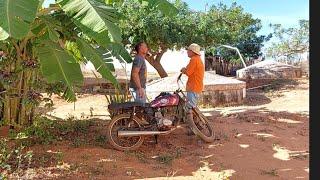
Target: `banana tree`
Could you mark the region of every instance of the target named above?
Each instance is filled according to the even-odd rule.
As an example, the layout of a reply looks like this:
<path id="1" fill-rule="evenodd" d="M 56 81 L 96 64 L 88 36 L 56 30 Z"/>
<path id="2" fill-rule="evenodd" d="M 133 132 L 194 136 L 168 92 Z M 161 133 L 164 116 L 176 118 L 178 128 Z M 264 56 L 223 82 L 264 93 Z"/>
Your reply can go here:
<path id="1" fill-rule="evenodd" d="M 131 63 L 132 59 L 121 42 L 121 31 L 118 26 L 119 18 L 123 17 L 116 9 L 111 6 L 109 1 L 93 0 L 58 0 L 47 8 L 42 8 L 43 0 L 0 0 L 0 85 L 1 89 L 0 100 L 2 105 L 3 123 L 7 125 L 20 126 L 31 125 L 35 110 L 42 98 L 39 92 L 44 89 L 43 85 L 38 83 L 44 81 L 50 84 L 62 84 L 63 92 L 62 97 L 71 102 L 76 100 L 75 88 L 83 84 L 83 77 L 80 66 L 80 63 L 92 62 L 96 69 L 103 77 L 111 82 L 116 88 L 120 88 L 113 74 L 114 68 L 112 62 L 112 57 Z"/>

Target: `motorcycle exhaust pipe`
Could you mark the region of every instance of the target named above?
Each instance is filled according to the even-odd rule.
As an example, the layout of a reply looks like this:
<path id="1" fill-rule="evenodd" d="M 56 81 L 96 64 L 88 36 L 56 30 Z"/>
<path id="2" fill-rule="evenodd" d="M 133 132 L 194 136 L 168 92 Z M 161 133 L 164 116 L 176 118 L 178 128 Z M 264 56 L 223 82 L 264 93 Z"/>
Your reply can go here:
<path id="1" fill-rule="evenodd" d="M 139 136 L 157 135 L 164 135 L 168 134 L 177 128 L 173 128 L 173 129 L 166 131 L 118 131 L 118 136 L 121 137 Z"/>

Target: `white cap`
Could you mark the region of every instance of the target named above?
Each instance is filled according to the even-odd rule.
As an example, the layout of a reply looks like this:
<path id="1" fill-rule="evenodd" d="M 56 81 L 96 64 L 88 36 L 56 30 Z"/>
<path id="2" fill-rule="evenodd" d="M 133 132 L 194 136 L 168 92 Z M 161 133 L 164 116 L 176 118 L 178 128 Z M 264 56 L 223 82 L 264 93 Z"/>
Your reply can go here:
<path id="1" fill-rule="evenodd" d="M 199 55 L 201 55 L 200 52 L 200 46 L 198 44 L 194 43 L 193 43 L 187 48 L 190 50 Z"/>

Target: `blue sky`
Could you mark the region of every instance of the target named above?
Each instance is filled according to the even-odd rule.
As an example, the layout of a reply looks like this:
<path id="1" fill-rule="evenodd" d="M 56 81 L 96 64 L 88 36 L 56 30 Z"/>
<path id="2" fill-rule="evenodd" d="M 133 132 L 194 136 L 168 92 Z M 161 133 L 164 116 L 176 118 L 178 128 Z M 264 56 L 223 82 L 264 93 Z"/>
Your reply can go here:
<path id="1" fill-rule="evenodd" d="M 252 13 L 253 17 L 258 18 L 262 20 L 263 27 L 258 34 L 267 34 L 273 31 L 268 25 L 271 23 L 275 24 L 277 23 L 281 24 L 285 27 L 289 27 L 298 26 L 298 19 L 309 19 L 309 0 L 182 0 L 189 5 L 189 8 L 196 10 L 205 11 L 205 5 L 207 2 L 209 7 L 214 4 L 216 5 L 220 2 L 229 5 L 233 2 L 235 2 L 243 7 L 245 12 Z M 54 0 L 45 0 L 44 5 L 45 7 L 50 3 L 54 2 Z"/>
<path id="2" fill-rule="evenodd" d="M 245 12 L 252 14 L 254 18 L 258 18 L 261 19 L 263 27 L 257 34 L 266 35 L 272 32 L 272 30 L 269 26 L 270 23 L 275 24 L 281 24 L 286 28 L 290 27 L 294 27 L 298 26 L 298 19 L 305 19 L 309 20 L 309 0 L 182 0 L 188 4 L 190 9 L 201 11 L 205 11 L 205 4 L 208 3 L 208 9 L 212 5 L 216 5 L 220 2 L 229 6 L 233 2 L 235 2 L 243 7 Z M 55 0 L 45 0 L 44 6 L 48 6 L 49 3 L 53 3 Z M 271 41 L 269 43 L 265 44 L 265 47 L 269 45 Z"/>
<path id="3" fill-rule="evenodd" d="M 245 12 L 252 14 L 254 18 L 258 18 L 261 19 L 263 27 L 259 32 L 259 34 L 267 34 L 272 32 L 272 30 L 269 26 L 270 23 L 275 24 L 281 24 L 286 28 L 290 27 L 294 27 L 298 25 L 298 19 L 309 19 L 309 0 L 182 0 L 187 3 L 191 9 L 205 11 L 205 4 L 208 3 L 208 8 L 212 5 L 216 5 L 220 2 L 229 6 L 230 6 L 232 2 L 235 2 L 243 7 Z"/>

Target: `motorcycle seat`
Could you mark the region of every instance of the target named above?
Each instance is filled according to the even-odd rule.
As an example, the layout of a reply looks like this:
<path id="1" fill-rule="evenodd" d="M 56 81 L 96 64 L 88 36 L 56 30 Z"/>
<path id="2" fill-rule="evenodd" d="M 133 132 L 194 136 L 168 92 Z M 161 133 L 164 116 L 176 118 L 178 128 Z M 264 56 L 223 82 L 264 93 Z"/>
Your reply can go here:
<path id="1" fill-rule="evenodd" d="M 126 102 L 122 103 L 110 103 L 112 104 L 108 105 L 108 109 L 113 110 L 121 109 L 125 109 L 135 107 L 149 107 L 150 105 L 149 103 L 145 103 L 133 102 Z"/>

